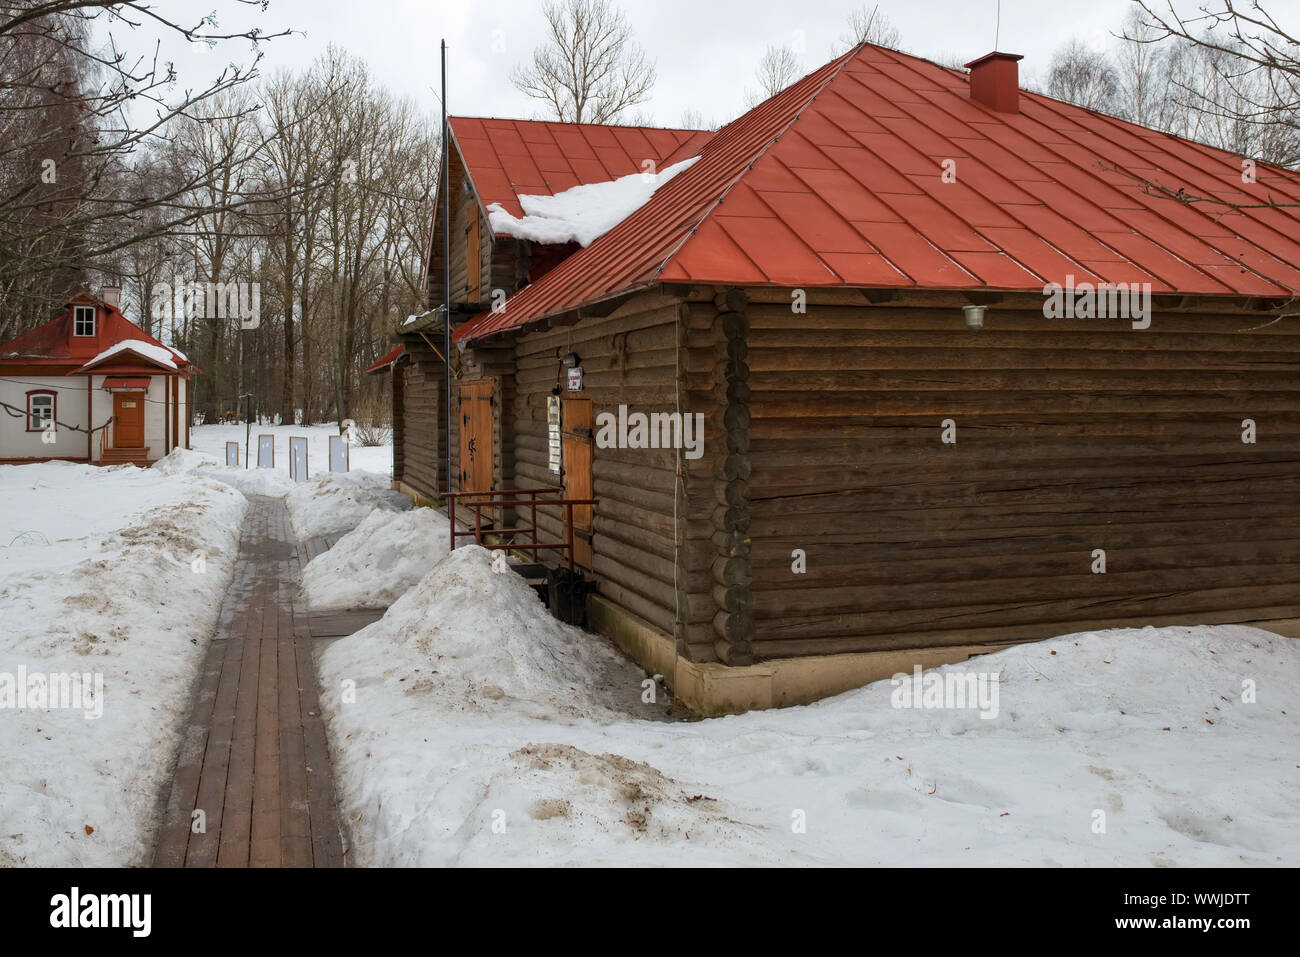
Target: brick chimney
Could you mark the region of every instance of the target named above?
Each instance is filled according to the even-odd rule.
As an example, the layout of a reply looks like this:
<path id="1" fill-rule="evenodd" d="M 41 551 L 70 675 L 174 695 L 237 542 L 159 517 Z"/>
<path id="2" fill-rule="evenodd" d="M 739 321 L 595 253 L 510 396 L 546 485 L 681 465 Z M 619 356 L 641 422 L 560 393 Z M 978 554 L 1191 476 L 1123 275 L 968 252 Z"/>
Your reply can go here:
<path id="1" fill-rule="evenodd" d="M 1019 113 L 1018 62 L 1024 57 L 1014 54 L 993 52 L 966 64 L 966 68 L 970 70 L 970 98 L 997 112 Z"/>
<path id="2" fill-rule="evenodd" d="M 120 308 L 121 293 L 122 291 L 121 287 L 115 286 L 103 286 L 101 293 L 101 300 L 106 304 L 115 308 Z"/>

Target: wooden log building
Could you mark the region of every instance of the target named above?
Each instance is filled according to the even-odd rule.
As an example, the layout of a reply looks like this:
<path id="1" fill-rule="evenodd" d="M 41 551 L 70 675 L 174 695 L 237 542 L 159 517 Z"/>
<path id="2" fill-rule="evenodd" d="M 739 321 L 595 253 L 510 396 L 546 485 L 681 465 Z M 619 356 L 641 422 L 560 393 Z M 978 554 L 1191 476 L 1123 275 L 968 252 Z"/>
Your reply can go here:
<path id="1" fill-rule="evenodd" d="M 709 714 L 807 701 L 912 667 L 954 661 L 1015 642 L 1100 627 L 1274 621 L 1300 617 L 1300 209 L 1300 175 L 1018 89 L 1016 56 L 992 53 L 960 71 L 864 43 L 715 133 L 454 118 L 452 124 L 453 491 L 562 486 L 571 497 L 600 500 L 578 524 L 578 563 L 593 581 L 588 620 Z M 433 503 L 445 489 L 441 313 L 404 324 L 394 371 L 395 485 Z M 492 204 L 521 217 L 520 196 L 546 195 L 699 156 L 631 215 L 587 246 L 539 244 L 489 227 Z M 599 444 L 601 415 L 632 412 L 704 416 L 703 452 Z M 442 305 L 441 218 L 429 258 L 430 304 Z M 563 519 L 552 507 L 539 522 L 559 538 Z M 558 397 L 561 456 L 556 470 L 552 408 Z"/>

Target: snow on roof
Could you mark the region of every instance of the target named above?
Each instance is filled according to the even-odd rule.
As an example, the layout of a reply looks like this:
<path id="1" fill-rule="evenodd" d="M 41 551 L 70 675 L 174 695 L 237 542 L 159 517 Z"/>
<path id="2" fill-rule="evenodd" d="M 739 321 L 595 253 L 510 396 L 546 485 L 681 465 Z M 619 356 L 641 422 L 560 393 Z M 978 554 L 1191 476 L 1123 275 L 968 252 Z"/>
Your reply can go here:
<path id="1" fill-rule="evenodd" d="M 612 228 L 647 202 L 659 187 L 696 162 L 697 156 L 672 165 L 660 171 L 630 174 L 611 181 L 579 185 L 552 195 L 522 195 L 518 197 L 525 215 L 517 219 L 498 202 L 488 206 L 489 222 L 494 232 L 546 244 L 576 242 L 585 247 Z"/>
<path id="2" fill-rule="evenodd" d="M 128 339 L 117 343 L 90 360 L 86 365 L 94 365 L 124 351 L 130 351 L 168 368 L 177 369 L 177 365 L 172 350 L 167 348 L 138 339 Z"/>

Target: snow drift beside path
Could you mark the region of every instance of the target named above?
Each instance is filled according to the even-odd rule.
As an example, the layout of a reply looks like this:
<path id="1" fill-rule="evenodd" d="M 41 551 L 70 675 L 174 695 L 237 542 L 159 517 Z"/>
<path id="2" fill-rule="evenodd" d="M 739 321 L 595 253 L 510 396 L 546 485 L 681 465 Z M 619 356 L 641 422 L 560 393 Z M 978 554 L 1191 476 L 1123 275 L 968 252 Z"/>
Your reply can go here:
<path id="1" fill-rule="evenodd" d="M 327 472 L 329 464 L 329 439 L 339 434 L 337 424 L 297 425 L 254 425 L 250 430 L 242 423 L 195 425 L 191 432 L 191 443 L 195 451 L 212 457 L 224 465 L 226 441 L 238 443 L 241 470 L 247 457 L 251 457 L 251 466 L 256 467 L 259 435 L 270 435 L 274 442 L 276 466 L 273 471 L 287 478 L 289 465 L 289 441 L 292 436 L 308 438 L 308 467 L 310 475 Z M 352 470 L 382 473 L 391 476 L 393 447 L 390 434 L 388 443 L 380 446 L 363 446 L 352 443 L 349 449 L 350 466 Z"/>
<path id="2" fill-rule="evenodd" d="M 1292 717 L 1300 706 L 1300 661 L 1296 641 L 1239 626 L 1121 629 L 1061 637 L 926 672 L 940 677 L 997 673 L 1000 709 L 991 720 L 970 709 L 895 709 L 888 680 L 804 707 L 695 722 L 642 721 L 636 705 L 619 706 L 645 677 L 601 639 L 556 623 L 517 576 L 492 573 L 489 552 L 471 546 L 452 553 L 393 605 L 384 619 L 326 649 L 318 662 L 341 803 L 352 828 L 354 862 L 391 865 L 676 864 L 1234 866 L 1300 864 L 1300 807 Z M 1242 701 L 1246 681 L 1255 682 L 1257 703 Z"/>
<path id="3" fill-rule="evenodd" d="M 298 539 L 342 535 L 352 530 L 375 510 L 394 512 L 407 509 L 412 505 L 410 496 L 392 490 L 390 476 L 354 470 L 348 473 L 322 473 L 303 483 L 293 484 L 286 500 Z"/>
<path id="4" fill-rule="evenodd" d="M 247 501 L 229 487 L 195 477 L 127 467 L 108 469 L 54 462 L 0 468 L 0 622 L 0 674 L 101 673 L 103 716 L 89 721 L 81 710 L 0 707 L 0 866 L 126 866 L 149 862 L 158 800 L 170 777 L 182 728 L 190 712 L 192 687 L 232 572 Z"/>
<path id="5" fill-rule="evenodd" d="M 235 488 L 246 495 L 258 495 L 286 499 L 296 535 L 299 539 L 342 535 L 350 531 L 374 511 L 393 512 L 409 508 L 411 501 L 408 495 L 390 490 L 391 480 L 387 475 L 356 470 L 348 473 L 320 473 L 302 483 L 296 483 L 278 469 L 251 469 L 227 467 L 206 455 L 177 448 L 153 467 L 166 475 L 187 475 L 212 479 Z"/>
<path id="6" fill-rule="evenodd" d="M 302 571 L 303 598 L 312 609 L 332 609 L 388 606 L 424 577 L 449 550 L 449 532 L 447 518 L 430 508 L 415 508 L 403 512 L 375 511 L 325 552 L 316 557 Z"/>
<path id="7" fill-rule="evenodd" d="M 670 166 L 656 173 L 635 173 L 610 181 L 576 186 L 550 196 L 520 194 L 518 198 L 525 215 L 518 219 L 496 202 L 488 206 L 489 223 L 494 232 L 546 244 L 576 242 L 585 247 L 644 205 L 660 187 L 696 162 L 697 156 Z"/>

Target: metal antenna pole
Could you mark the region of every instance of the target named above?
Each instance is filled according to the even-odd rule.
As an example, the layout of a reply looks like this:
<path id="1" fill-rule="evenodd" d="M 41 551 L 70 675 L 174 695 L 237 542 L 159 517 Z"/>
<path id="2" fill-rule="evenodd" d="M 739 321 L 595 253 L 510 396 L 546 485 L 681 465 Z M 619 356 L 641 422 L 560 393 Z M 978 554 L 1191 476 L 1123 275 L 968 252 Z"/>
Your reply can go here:
<path id="1" fill-rule="evenodd" d="M 444 206 L 443 211 L 444 226 L 443 233 L 444 248 L 443 264 L 444 333 L 445 424 L 446 492 L 451 493 L 452 461 L 451 450 L 452 432 L 450 355 L 451 351 L 450 289 L 450 210 L 449 129 L 447 109 L 446 58 L 446 44 L 445 39 L 441 41 L 442 129 L 442 169 Z"/>

